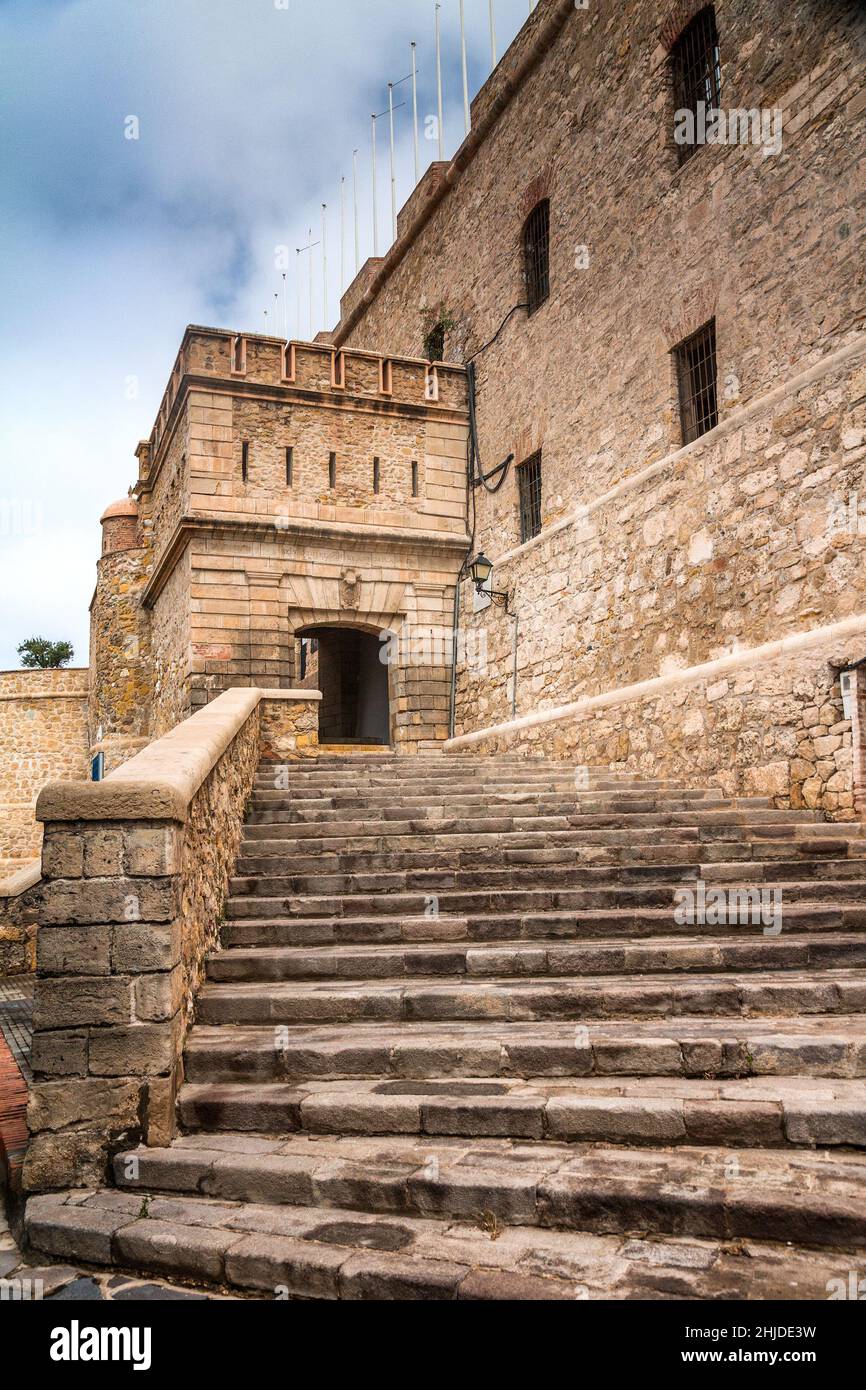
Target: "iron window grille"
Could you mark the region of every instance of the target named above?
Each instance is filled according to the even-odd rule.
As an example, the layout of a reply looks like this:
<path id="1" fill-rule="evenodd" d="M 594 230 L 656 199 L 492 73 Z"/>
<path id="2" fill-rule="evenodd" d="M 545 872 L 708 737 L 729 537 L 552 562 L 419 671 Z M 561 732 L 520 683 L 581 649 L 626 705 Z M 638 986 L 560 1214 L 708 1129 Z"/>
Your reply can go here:
<path id="1" fill-rule="evenodd" d="M 550 290 L 549 252 L 550 248 L 550 201 L 546 199 L 537 204 L 530 214 L 524 226 L 523 241 L 528 308 L 530 315 L 548 299 Z"/>
<path id="2" fill-rule="evenodd" d="M 541 529 L 541 451 L 538 451 L 517 468 L 520 526 L 520 543 L 524 543 L 540 533 Z"/>
<path id="3" fill-rule="evenodd" d="M 688 444 L 716 426 L 718 422 L 716 346 L 715 322 L 714 318 L 675 348 L 682 427 L 683 444 Z"/>
<path id="4" fill-rule="evenodd" d="M 690 110 L 697 118 L 699 102 L 704 102 L 707 109 L 719 107 L 721 88 L 720 52 L 714 7 L 710 5 L 699 11 L 678 38 L 672 51 L 674 82 L 675 111 Z M 680 163 L 685 162 L 697 149 L 696 143 L 678 145 Z"/>

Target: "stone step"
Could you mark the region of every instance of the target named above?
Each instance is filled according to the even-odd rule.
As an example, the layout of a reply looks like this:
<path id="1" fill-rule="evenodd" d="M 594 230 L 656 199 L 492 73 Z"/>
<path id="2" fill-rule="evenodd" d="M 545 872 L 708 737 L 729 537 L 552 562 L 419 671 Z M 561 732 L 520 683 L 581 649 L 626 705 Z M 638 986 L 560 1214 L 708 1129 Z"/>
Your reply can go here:
<path id="1" fill-rule="evenodd" d="M 455 816 L 451 805 L 409 809 L 399 803 L 378 809 L 375 815 L 353 818 L 349 810 L 260 810 L 249 813 L 244 830 L 245 838 L 287 838 L 310 835 L 337 837 L 361 833 L 410 834 L 416 831 L 441 834 L 496 834 L 502 832 L 553 832 L 583 830 L 613 830 L 621 833 L 640 828 L 656 833 L 668 827 L 684 827 L 694 830 L 711 831 L 716 828 L 722 837 L 730 827 L 802 826 L 812 832 L 819 823 L 817 813 L 768 809 L 751 810 L 694 808 L 690 810 L 649 813 L 589 813 L 577 808 L 561 814 L 543 814 L 537 807 L 488 805 L 477 816 Z"/>
<path id="2" fill-rule="evenodd" d="M 689 1144 L 748 1147 L 808 1146 L 866 1148 L 866 1090 L 860 1080 L 782 1077 L 706 1081 L 677 1078 L 608 1078 L 537 1079 L 442 1078 L 438 1079 L 312 1081 L 288 1083 L 183 1084 L 178 1099 L 178 1115 L 184 1131 L 242 1130 L 262 1133 L 397 1134 L 659 1145 Z"/>
<path id="3" fill-rule="evenodd" d="M 228 918 L 334 917 L 374 915 L 418 916 L 428 912 L 453 916 L 490 912 L 527 914 L 557 910 L 581 912 L 603 909 L 667 908 L 673 917 L 675 891 L 689 885 L 685 877 L 678 883 L 616 886 L 487 888 L 455 889 L 441 885 L 434 874 L 427 881 L 419 871 L 414 892 L 338 893 L 330 896 L 302 893 L 271 897 L 254 894 L 229 897 L 224 910 Z M 783 912 L 799 903 L 847 904 L 851 906 L 866 903 L 866 882 L 855 879 L 843 880 L 817 879 L 776 885 L 764 881 L 764 887 L 782 886 L 784 894 Z M 748 882 L 727 885 L 748 890 Z"/>
<path id="4" fill-rule="evenodd" d="M 207 978 L 215 982 L 310 980 L 364 980 L 405 976 L 524 976 L 624 975 L 702 972 L 866 967 L 866 933 L 799 936 L 789 933 L 748 938 L 718 937 L 708 941 L 659 938 L 648 944 L 613 942 L 544 944 L 505 940 L 487 945 L 407 943 L 399 946 L 291 947 L 233 948 L 211 956 L 207 962 Z"/>
<path id="5" fill-rule="evenodd" d="M 826 1298 L 841 1268 L 838 1252 L 793 1250 L 786 1244 L 677 1237 L 662 1241 L 629 1235 L 609 1235 L 501 1224 L 491 1211 L 449 1221 L 404 1215 L 398 1218 L 352 1209 L 219 1201 L 204 1197 L 153 1197 L 138 1192 L 52 1193 L 29 1198 L 25 1229 L 32 1248 L 53 1260 L 77 1259 L 99 1266 L 114 1266 L 266 1298 L 370 1300 L 579 1300 L 673 1297 L 739 1300 L 747 1277 L 750 1298 L 793 1300 Z"/>
<path id="6" fill-rule="evenodd" d="M 512 851 L 493 864 L 479 863 L 477 855 L 466 854 L 465 861 L 454 866 L 445 862 L 438 865 L 434 854 L 429 864 L 419 864 L 416 855 L 405 855 L 407 867 L 390 867 L 387 856 L 381 856 L 382 864 L 371 864 L 366 856 L 334 856 L 337 866 L 312 857 L 306 872 L 299 867 L 286 874 L 236 873 L 230 880 L 231 897 L 275 897 L 297 893 L 314 895 L 368 893 L 396 894 L 411 891 L 436 892 L 442 889 L 510 889 L 541 884 L 548 888 L 583 886 L 613 887 L 634 885 L 669 885 L 671 899 L 679 886 L 692 886 L 700 879 L 709 887 L 729 886 L 747 889 L 762 885 L 784 888 L 787 883 L 834 881 L 860 885 L 860 892 L 866 890 L 866 859 L 798 858 L 790 861 L 753 859 L 697 862 L 694 854 L 680 862 L 575 863 L 568 851 L 557 860 L 532 858 L 532 851 Z"/>
<path id="7" fill-rule="evenodd" d="M 312 982 L 232 984 L 205 983 L 198 998 L 197 1018 L 204 1023 L 257 1023 L 352 1022 L 358 1020 L 409 1021 L 480 1020 L 526 1021 L 554 1019 L 585 1022 L 590 1019 L 659 1016 L 682 1014 L 783 1016 L 798 1013 L 830 1015 L 866 1011 L 866 976 L 859 970 L 825 969 L 817 977 L 813 971 L 758 971 L 737 976 L 699 972 L 686 977 L 642 975 L 639 979 L 600 975 L 588 977 L 561 976 L 553 980 L 524 980 L 492 977 L 445 982 L 435 976 L 345 984 Z"/>
<path id="8" fill-rule="evenodd" d="M 676 793 L 576 793 L 573 788 L 558 791 L 547 789 L 484 792 L 476 786 L 464 792 L 445 790 L 439 784 L 426 792 L 408 792 L 401 788 L 398 796 L 393 786 L 378 793 L 360 794 L 355 790 L 329 795 L 311 791 L 310 795 L 290 795 L 281 790 L 261 790 L 251 793 L 250 817 L 266 811 L 280 810 L 290 813 L 335 813 L 346 808 L 366 816 L 397 809 L 406 812 L 430 815 L 434 807 L 446 814 L 460 813 L 464 819 L 471 820 L 493 808 L 506 806 L 533 808 L 538 811 L 558 812 L 659 813 L 716 810 L 754 810 L 771 809 L 772 803 L 764 798 L 731 800 L 720 796 L 693 798 Z"/>
<path id="9" fill-rule="evenodd" d="M 666 1235 L 791 1240 L 808 1247 L 866 1246 L 866 1155 L 851 1153 L 833 1160 L 809 1150 L 747 1149 L 740 1155 L 721 1154 L 718 1149 L 687 1146 L 657 1150 L 534 1141 L 487 1140 L 479 1152 L 472 1144 L 414 1136 L 264 1136 L 230 1132 L 182 1137 L 170 1148 L 139 1148 L 115 1156 L 114 1175 L 118 1189 L 139 1193 L 185 1194 L 226 1201 L 309 1207 L 452 1220 L 492 1215 L 497 1223 L 613 1234 L 638 1230 Z"/>
<path id="10" fill-rule="evenodd" d="M 822 1017 L 793 1015 L 783 1018 L 680 1017 L 662 1020 L 522 1023 L 354 1023 L 350 1029 L 338 1025 L 242 1026 L 197 1024 L 188 1038 L 185 1054 L 186 1079 L 192 1083 L 273 1082 L 361 1077 L 387 1079 L 433 1079 L 451 1076 L 509 1078 L 600 1076 L 706 1077 L 783 1076 L 846 1078 L 866 1076 L 866 1015 L 835 1015 L 831 1023 Z"/>
<path id="11" fill-rule="evenodd" d="M 590 910 L 577 913 L 550 911 L 510 914 L 504 912 L 422 916 L 405 914 L 338 917 L 240 917 L 224 922 L 220 933 L 225 947 L 393 944 L 405 942 L 475 942 L 568 940 L 584 942 L 618 938 L 645 940 L 661 937 L 694 938 L 695 925 L 675 922 L 670 905 L 660 908 Z M 866 926 L 866 905 L 826 904 L 784 905 L 783 930 L 799 934 L 817 932 L 861 932 Z M 701 937 L 711 938 L 729 933 L 726 923 L 708 923 L 700 928 Z M 765 934 L 763 922 L 738 924 L 737 932 L 745 937 Z"/>
<path id="12" fill-rule="evenodd" d="M 561 831 L 557 834 L 526 830 L 495 834 L 415 834 L 383 835 L 369 826 L 370 835 L 316 835 L 241 841 L 237 874 L 275 873 L 274 859 L 292 873 L 304 873 L 319 865 L 334 869 L 362 862 L 371 867 L 441 866 L 454 867 L 463 863 L 624 863 L 687 863 L 698 858 L 715 863 L 721 860 L 786 859 L 866 859 L 866 840 L 780 835 L 772 840 L 746 835 L 739 829 L 736 835 L 701 835 L 695 830 L 670 828 L 661 836 L 650 831 Z"/>

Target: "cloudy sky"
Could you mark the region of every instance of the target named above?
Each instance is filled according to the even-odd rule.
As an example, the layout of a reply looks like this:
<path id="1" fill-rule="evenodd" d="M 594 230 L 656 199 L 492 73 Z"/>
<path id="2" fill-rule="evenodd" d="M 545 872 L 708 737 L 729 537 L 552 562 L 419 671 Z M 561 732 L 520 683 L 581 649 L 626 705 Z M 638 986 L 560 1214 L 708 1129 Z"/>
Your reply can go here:
<path id="1" fill-rule="evenodd" d="M 0 669 L 15 668 L 17 643 L 34 634 L 75 643 L 75 665 L 87 663 L 87 617 L 99 545 L 98 515 L 135 480 L 134 445 L 148 433 L 186 323 L 256 330 L 283 331 L 282 248 L 288 248 L 286 311 L 290 336 L 298 335 L 296 280 L 297 246 L 320 239 L 322 201 L 328 203 L 329 319 L 336 321 L 340 274 L 340 180 L 347 177 L 347 279 L 353 271 L 352 150 L 358 155 L 361 259 L 372 253 L 370 115 L 388 110 L 387 84 L 410 73 L 410 41 L 417 41 L 422 170 L 436 155 L 436 144 L 424 137 L 424 117 L 435 112 L 434 0 L 0 0 L 0 186 L 4 205 L 0 231 L 0 355 Z M 441 0 L 447 156 L 464 136 L 457 0 Z M 471 96 L 492 66 L 487 0 L 465 0 Z M 409 196 L 413 181 L 411 86 L 396 88 L 398 206 Z M 381 253 L 391 241 L 387 117 L 379 123 L 378 197 Z M 528 15 L 529 0 L 494 0 L 499 57 Z M 324 326 L 320 247 L 311 251 L 315 286 L 313 331 Z M 309 335 L 307 273 L 303 271 L 301 336 Z"/>

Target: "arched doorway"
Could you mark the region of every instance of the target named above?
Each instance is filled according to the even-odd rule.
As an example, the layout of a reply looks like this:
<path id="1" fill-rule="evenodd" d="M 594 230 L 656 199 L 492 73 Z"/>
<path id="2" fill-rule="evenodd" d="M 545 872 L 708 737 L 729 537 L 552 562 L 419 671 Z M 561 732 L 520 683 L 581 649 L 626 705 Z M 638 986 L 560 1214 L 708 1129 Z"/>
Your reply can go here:
<path id="1" fill-rule="evenodd" d="M 319 744 L 352 743 L 389 745 L 391 741 L 390 723 L 389 668 L 381 659 L 383 644 L 379 634 L 347 626 L 310 626 L 295 634 L 301 646 L 298 669 L 303 672 L 303 684 L 315 684 L 323 692 L 319 711 Z"/>

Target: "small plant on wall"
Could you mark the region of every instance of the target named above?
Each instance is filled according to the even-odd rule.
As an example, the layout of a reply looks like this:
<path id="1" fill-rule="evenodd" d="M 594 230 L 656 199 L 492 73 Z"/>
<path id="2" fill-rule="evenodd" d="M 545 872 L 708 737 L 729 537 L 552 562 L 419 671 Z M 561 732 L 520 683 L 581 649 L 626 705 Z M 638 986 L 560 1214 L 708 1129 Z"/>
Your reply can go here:
<path id="1" fill-rule="evenodd" d="M 424 336 L 423 340 L 422 355 L 429 361 L 440 361 L 444 359 L 445 345 L 445 335 L 456 327 L 456 321 L 444 305 L 423 310 L 421 316 Z"/>

